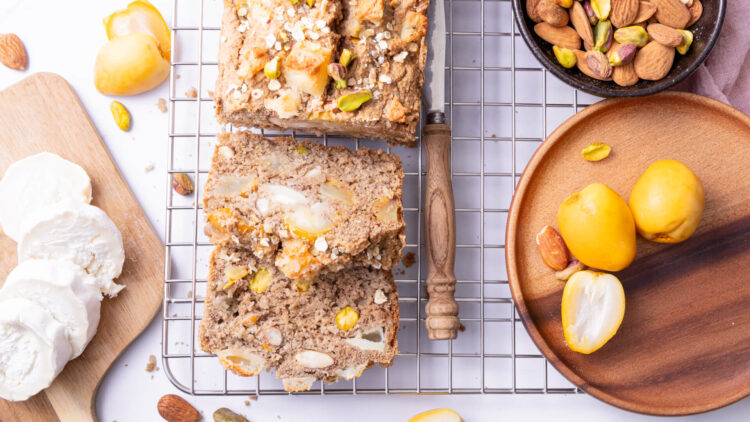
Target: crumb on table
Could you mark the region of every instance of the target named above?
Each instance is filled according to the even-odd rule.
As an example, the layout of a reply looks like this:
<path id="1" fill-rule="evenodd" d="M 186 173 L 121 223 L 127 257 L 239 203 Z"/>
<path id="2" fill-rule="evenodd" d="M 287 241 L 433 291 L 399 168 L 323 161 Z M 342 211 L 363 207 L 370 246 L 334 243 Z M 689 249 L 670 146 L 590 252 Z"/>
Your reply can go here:
<path id="1" fill-rule="evenodd" d="M 158 101 L 157 106 L 159 110 L 163 113 L 166 113 L 168 110 L 166 104 L 166 100 L 163 98 L 159 98 Z"/>
<path id="2" fill-rule="evenodd" d="M 197 98 L 197 91 L 195 87 L 191 87 L 185 92 L 185 96 L 189 98 Z"/>
<path id="3" fill-rule="evenodd" d="M 156 365 L 156 359 L 154 355 L 149 355 L 148 362 L 146 366 L 146 371 L 148 372 L 152 372 L 154 369 Z"/>

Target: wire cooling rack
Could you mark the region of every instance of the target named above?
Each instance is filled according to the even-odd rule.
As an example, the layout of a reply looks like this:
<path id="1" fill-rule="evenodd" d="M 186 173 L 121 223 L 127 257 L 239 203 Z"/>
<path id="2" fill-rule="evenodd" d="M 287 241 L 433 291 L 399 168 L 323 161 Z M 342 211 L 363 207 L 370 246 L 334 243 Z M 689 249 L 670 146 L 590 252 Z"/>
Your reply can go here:
<path id="1" fill-rule="evenodd" d="M 373 367 L 357 379 L 328 385 L 315 384 L 309 394 L 483 393 L 580 393 L 545 360 L 525 331 L 512 302 L 506 274 L 504 244 L 507 215 L 514 188 L 529 158 L 552 129 L 596 98 L 573 90 L 540 67 L 517 32 L 510 0 L 447 0 L 446 109 L 453 132 L 451 164 L 457 221 L 456 295 L 463 327 L 455 341 L 428 341 L 424 320 L 426 266 L 423 242 L 423 189 L 426 164 L 420 138 L 419 148 L 388 147 L 385 143 L 332 136 L 317 137 L 293 132 L 296 138 L 315 139 L 326 144 L 386 149 L 402 158 L 405 174 L 403 199 L 408 241 L 404 253 L 411 265 L 402 264 L 394 270 L 400 298 L 399 354 L 390 368 Z M 204 305 L 208 259 L 212 246 L 203 234 L 202 189 L 208 172 L 216 134 L 223 129 L 215 121 L 211 93 L 217 73 L 217 58 L 222 0 L 174 0 L 172 17 L 173 61 L 170 77 L 167 183 L 169 187 L 172 173 L 188 172 L 196 183 L 195 195 L 185 198 L 167 188 L 165 245 L 166 249 L 162 350 L 163 366 L 170 381 L 183 392 L 196 395 L 243 395 L 288 394 L 271 372 L 247 379 L 225 371 L 214 356 L 200 350 L 197 333 Z"/>

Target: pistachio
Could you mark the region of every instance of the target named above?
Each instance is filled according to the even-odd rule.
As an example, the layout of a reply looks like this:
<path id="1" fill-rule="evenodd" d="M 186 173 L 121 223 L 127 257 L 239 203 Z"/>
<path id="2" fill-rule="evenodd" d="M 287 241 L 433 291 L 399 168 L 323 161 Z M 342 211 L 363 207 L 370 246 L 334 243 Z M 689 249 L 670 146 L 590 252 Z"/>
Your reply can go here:
<path id="1" fill-rule="evenodd" d="M 584 11 L 585 11 L 591 25 L 595 25 L 598 21 L 598 19 L 589 0 L 587 0 L 583 2 Z"/>
<path id="2" fill-rule="evenodd" d="M 607 20 L 609 16 L 611 9 L 611 0 L 591 0 L 591 6 L 596 16 L 600 21 Z"/>
<path id="3" fill-rule="evenodd" d="M 213 417 L 215 422 L 248 422 L 248 420 L 244 417 L 226 408 L 219 408 L 213 413 Z"/>
<path id="4" fill-rule="evenodd" d="M 640 48 L 646 45 L 649 39 L 649 36 L 647 32 L 644 28 L 640 26 L 635 25 L 617 29 L 614 34 L 615 40 L 623 44 L 629 42 Z"/>
<path id="5" fill-rule="evenodd" d="M 361 106 L 372 98 L 372 93 L 369 89 L 365 89 L 341 96 L 337 101 L 337 107 L 343 111 L 353 111 L 359 109 Z"/>
<path id="6" fill-rule="evenodd" d="M 610 21 L 602 20 L 597 23 L 594 29 L 594 42 L 595 40 L 594 49 L 595 49 L 603 53 L 607 51 L 612 43 L 613 33 L 612 34 L 613 29 Z"/>
<path id="7" fill-rule="evenodd" d="M 558 280 L 562 281 L 566 281 L 574 274 L 584 269 L 586 267 L 579 261 L 575 259 L 568 264 L 566 268 L 562 269 L 563 270 L 556 271 L 555 275 Z"/>
<path id="8" fill-rule="evenodd" d="M 573 0 L 554 0 L 555 3 L 564 8 L 569 8 L 572 6 L 573 2 Z"/>
<path id="9" fill-rule="evenodd" d="M 350 64 L 354 57 L 353 52 L 347 48 L 343 49 L 341 55 L 339 59 L 339 63 L 345 67 L 346 67 Z"/>
<path id="10" fill-rule="evenodd" d="M 327 67 L 327 72 L 330 77 L 334 79 L 334 85 L 336 89 L 344 89 L 347 87 L 346 76 L 346 69 L 343 64 L 337 63 L 330 63 Z"/>
<path id="11" fill-rule="evenodd" d="M 599 79 L 607 79 L 611 77 L 613 69 L 604 53 L 598 50 L 592 50 L 585 53 L 583 57 L 586 65 Z"/>
<path id="12" fill-rule="evenodd" d="M 683 41 L 676 47 L 677 52 L 682 55 L 685 55 L 689 49 L 693 41 L 694 37 L 692 32 L 688 30 L 678 30 L 683 37 Z"/>
<path id="13" fill-rule="evenodd" d="M 626 64 L 631 63 L 635 57 L 637 49 L 635 45 L 629 42 L 627 42 L 622 44 L 618 43 L 609 50 L 607 54 L 609 62 L 612 66 L 618 66 Z"/>
<path id="14" fill-rule="evenodd" d="M 274 57 L 274 58 L 266 63 L 264 67 L 264 72 L 266 76 L 270 79 L 276 79 L 280 76 L 281 70 L 281 64 L 278 57 Z"/>
<path id="15" fill-rule="evenodd" d="M 572 50 L 564 47 L 553 46 L 553 51 L 559 63 L 565 68 L 571 68 L 575 66 L 576 62 L 576 57 Z"/>
<path id="16" fill-rule="evenodd" d="M 172 186 L 175 192 L 183 196 L 187 196 L 193 193 L 194 189 L 194 185 L 188 174 L 184 173 L 172 173 Z"/>
<path id="17" fill-rule="evenodd" d="M 110 106 L 110 109 L 116 123 L 121 130 L 126 131 L 130 130 L 130 125 L 131 117 L 128 111 L 123 104 L 117 101 L 113 101 Z"/>

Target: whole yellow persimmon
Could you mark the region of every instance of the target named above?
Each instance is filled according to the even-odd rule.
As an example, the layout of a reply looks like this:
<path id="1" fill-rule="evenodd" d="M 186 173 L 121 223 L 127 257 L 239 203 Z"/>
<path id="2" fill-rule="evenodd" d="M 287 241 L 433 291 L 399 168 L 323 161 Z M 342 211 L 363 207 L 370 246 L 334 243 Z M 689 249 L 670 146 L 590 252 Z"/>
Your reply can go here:
<path id="1" fill-rule="evenodd" d="M 96 59 L 94 72 L 96 88 L 102 93 L 112 95 L 133 95 L 148 91 L 159 85 L 168 76 L 170 69 L 170 63 L 162 57 L 156 41 L 152 36 L 141 33 L 132 33 L 111 40 L 100 49 Z"/>
<path id="2" fill-rule="evenodd" d="M 690 237 L 695 231 L 701 219 L 705 204 L 705 193 L 702 183 L 694 173 L 684 164 L 676 160 L 660 160 L 653 163 L 643 174 L 636 183 L 631 193 L 629 202 L 638 232 L 645 238 L 652 241 L 662 243 L 675 243 L 683 241 Z"/>
<path id="3" fill-rule="evenodd" d="M 562 236 L 571 253 L 582 263 L 590 267 L 608 271 L 618 271 L 627 267 L 634 259 L 636 252 L 636 234 L 634 220 L 627 203 L 612 189 L 601 183 L 594 183 L 564 200 L 558 210 L 558 225 Z"/>

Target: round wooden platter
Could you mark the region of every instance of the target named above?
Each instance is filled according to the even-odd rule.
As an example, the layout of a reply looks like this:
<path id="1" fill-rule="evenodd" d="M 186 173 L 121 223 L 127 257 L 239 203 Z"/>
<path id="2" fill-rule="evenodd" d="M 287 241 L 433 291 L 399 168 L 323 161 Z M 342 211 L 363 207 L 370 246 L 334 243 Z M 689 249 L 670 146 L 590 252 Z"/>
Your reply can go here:
<path id="1" fill-rule="evenodd" d="M 506 258 L 510 286 L 520 317 L 538 348 L 565 377 L 590 394 L 615 406 L 636 412 L 663 415 L 683 415 L 711 410 L 732 403 L 750 394 L 750 116 L 708 98 L 686 93 L 669 92 L 651 97 L 602 101 L 581 111 L 556 129 L 535 153 L 520 180 L 509 214 L 506 244 Z M 653 161 L 666 158 L 681 160 L 697 174 L 706 189 L 706 208 L 698 230 L 688 241 L 674 245 L 659 245 L 639 238 L 637 257 L 630 267 L 616 274 L 622 282 L 626 295 L 626 314 L 618 333 L 601 349 L 587 356 L 568 350 L 562 332 L 560 305 L 564 285 L 542 261 L 535 246 L 535 236 L 545 224 L 557 226 L 556 213 L 562 200 L 593 182 L 604 182 L 627 200 L 635 181 Z M 581 158 L 581 149 L 594 142 L 610 143 L 613 153 L 602 162 L 590 163 Z"/>

